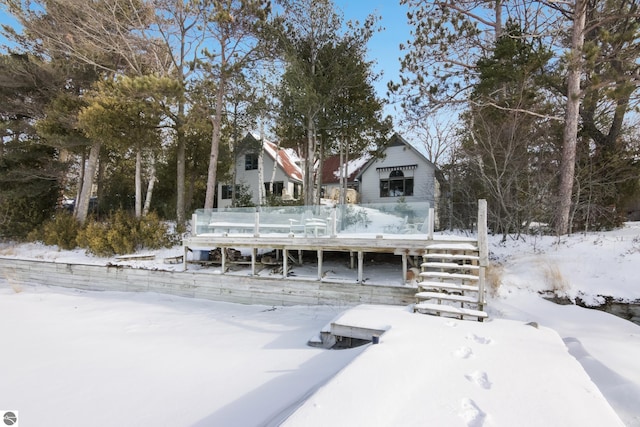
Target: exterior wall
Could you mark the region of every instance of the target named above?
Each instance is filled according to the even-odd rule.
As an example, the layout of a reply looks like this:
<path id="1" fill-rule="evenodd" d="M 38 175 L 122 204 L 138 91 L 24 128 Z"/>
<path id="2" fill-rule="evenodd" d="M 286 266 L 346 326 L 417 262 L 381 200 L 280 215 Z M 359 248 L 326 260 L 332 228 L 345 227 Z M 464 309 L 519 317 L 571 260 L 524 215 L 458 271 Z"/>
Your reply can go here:
<path id="1" fill-rule="evenodd" d="M 254 204 L 258 205 L 258 170 L 245 170 L 245 154 L 238 156 L 236 163 L 236 184 L 247 186 L 252 193 L 252 200 Z M 284 172 L 281 167 L 277 167 L 274 182 L 283 182 L 283 188 L 286 189 L 288 195 L 293 195 L 294 189 L 294 184 Z M 275 161 L 270 156 L 265 154 L 263 157 L 263 168 L 264 182 L 270 182 Z M 225 183 L 218 184 L 218 207 L 223 208 L 231 206 L 232 199 L 222 199 L 222 193 L 221 188 Z"/>
<path id="2" fill-rule="evenodd" d="M 410 202 L 430 202 L 432 206 L 435 206 L 436 196 L 436 188 L 435 169 L 434 165 L 427 161 L 410 148 L 405 145 L 396 145 L 389 147 L 385 152 L 387 157 L 375 161 L 366 168 L 361 175 L 360 190 L 362 203 L 389 203 L 396 202 L 399 198 L 398 196 L 386 197 L 380 197 L 380 180 L 389 177 L 390 171 L 378 171 L 377 168 L 386 167 L 392 167 L 417 164 L 417 168 L 410 170 L 403 170 L 405 177 L 414 177 L 414 191 L 413 196 L 404 196 L 405 201 Z"/>
<path id="3" fill-rule="evenodd" d="M 403 287 L 385 286 L 365 286 L 358 284 L 336 283 L 314 280 L 248 277 L 206 273 L 202 272 L 147 270 L 124 267 L 59 263 L 44 261 L 32 261 L 0 257 L 0 280 L 4 280 L 14 287 L 27 284 L 56 286 L 93 291 L 155 292 L 180 296 L 244 304 L 281 305 L 329 305 L 352 306 L 360 304 L 382 304 L 405 305 L 414 302 L 415 289 Z"/>

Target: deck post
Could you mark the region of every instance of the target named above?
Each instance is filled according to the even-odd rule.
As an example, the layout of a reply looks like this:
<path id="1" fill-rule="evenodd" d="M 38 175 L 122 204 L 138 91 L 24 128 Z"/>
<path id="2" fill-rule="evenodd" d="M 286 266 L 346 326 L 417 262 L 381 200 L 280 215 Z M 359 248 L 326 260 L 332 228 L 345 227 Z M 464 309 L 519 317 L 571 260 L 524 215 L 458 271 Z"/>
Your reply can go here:
<path id="1" fill-rule="evenodd" d="M 358 251 L 358 283 L 361 284 L 363 283 L 363 270 L 364 252 L 362 251 Z"/>
<path id="2" fill-rule="evenodd" d="M 195 213 L 192 214 L 191 225 L 191 231 L 192 235 L 196 236 L 198 235 L 197 228 L 197 214 Z"/>
<path id="3" fill-rule="evenodd" d="M 255 215 L 254 233 L 254 237 L 259 237 L 259 212 L 258 208 L 256 208 Z"/>
<path id="4" fill-rule="evenodd" d="M 256 274 L 256 256 L 257 248 L 252 248 L 251 253 L 251 267 L 252 275 L 255 276 Z"/>
<path id="5" fill-rule="evenodd" d="M 226 250 L 224 247 L 220 247 L 221 253 L 221 268 L 222 274 L 225 274 L 226 270 L 225 265 L 226 267 Z"/>
<path id="6" fill-rule="evenodd" d="M 183 271 L 187 271 L 188 265 L 187 258 L 187 254 L 189 251 L 189 247 L 185 245 L 184 247 L 183 260 Z"/>
<path id="7" fill-rule="evenodd" d="M 407 256 L 406 252 L 403 252 L 402 255 L 402 276 L 403 284 L 406 284 L 407 280 Z"/>
<path id="8" fill-rule="evenodd" d="M 322 269 L 323 255 L 323 251 L 321 250 L 317 250 L 318 271 L 318 280 L 322 280 Z"/>
<path id="9" fill-rule="evenodd" d="M 285 246 L 285 248 L 283 248 L 283 278 L 287 278 L 288 262 L 288 250 Z"/>
<path id="10" fill-rule="evenodd" d="M 479 262 L 479 279 L 478 283 L 479 289 L 479 309 L 483 310 L 485 299 L 486 273 L 486 269 L 488 265 L 488 238 L 487 215 L 487 203 L 485 199 L 480 199 L 478 202 L 478 240 Z"/>
<path id="11" fill-rule="evenodd" d="M 333 238 L 337 237 L 337 206 L 333 205 L 330 216 L 331 228 L 331 232 L 330 236 Z"/>

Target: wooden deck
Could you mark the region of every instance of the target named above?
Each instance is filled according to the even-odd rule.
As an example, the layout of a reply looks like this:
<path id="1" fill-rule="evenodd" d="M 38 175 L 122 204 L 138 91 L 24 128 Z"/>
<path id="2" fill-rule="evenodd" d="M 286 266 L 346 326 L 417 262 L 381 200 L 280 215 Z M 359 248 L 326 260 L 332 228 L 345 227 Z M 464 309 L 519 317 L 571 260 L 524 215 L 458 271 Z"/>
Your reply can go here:
<path id="1" fill-rule="evenodd" d="M 362 284 L 364 276 L 364 253 L 386 253 L 401 256 L 401 265 L 397 266 L 403 282 L 406 282 L 409 257 L 422 257 L 428 245 L 458 243 L 464 247 L 475 248 L 477 240 L 470 238 L 445 236 L 428 239 L 428 235 L 412 234 L 407 235 L 389 234 L 340 234 L 333 236 L 308 237 L 273 234 L 268 234 L 256 236 L 240 233 L 233 235 L 227 233 L 217 234 L 210 233 L 183 238 L 184 256 L 183 260 L 185 270 L 188 270 L 190 254 L 194 250 L 209 250 L 217 248 L 221 248 L 222 258 L 219 263 L 222 267 L 222 271 L 226 271 L 226 266 L 231 263 L 226 257 L 226 249 L 248 250 L 251 252 L 250 261 L 245 263 L 251 265 L 252 275 L 256 275 L 256 268 L 259 263 L 257 254 L 259 250 L 277 250 L 281 255 L 279 259 L 282 265 L 283 278 L 287 278 L 288 264 L 293 254 L 303 251 L 313 251 L 317 252 L 318 274 L 317 279 L 322 281 L 322 271 L 323 253 L 328 251 L 349 253 L 351 262 L 351 268 L 357 268 L 357 283 Z"/>

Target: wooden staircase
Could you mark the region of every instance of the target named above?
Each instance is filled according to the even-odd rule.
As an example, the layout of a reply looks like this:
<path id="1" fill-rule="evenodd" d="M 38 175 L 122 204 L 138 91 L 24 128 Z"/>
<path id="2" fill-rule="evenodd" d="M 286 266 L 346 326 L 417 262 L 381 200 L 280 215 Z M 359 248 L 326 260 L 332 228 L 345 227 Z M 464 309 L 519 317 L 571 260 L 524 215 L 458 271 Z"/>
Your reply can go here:
<path id="1" fill-rule="evenodd" d="M 489 316 L 484 310 L 486 305 L 485 294 L 485 272 L 488 262 L 488 252 L 486 226 L 486 202 L 479 204 L 478 225 L 478 242 L 460 243 L 448 243 L 444 242 L 428 245 L 425 250 L 419 276 L 423 280 L 418 283 L 418 291 L 415 295 L 416 301 L 414 312 L 482 321 Z"/>

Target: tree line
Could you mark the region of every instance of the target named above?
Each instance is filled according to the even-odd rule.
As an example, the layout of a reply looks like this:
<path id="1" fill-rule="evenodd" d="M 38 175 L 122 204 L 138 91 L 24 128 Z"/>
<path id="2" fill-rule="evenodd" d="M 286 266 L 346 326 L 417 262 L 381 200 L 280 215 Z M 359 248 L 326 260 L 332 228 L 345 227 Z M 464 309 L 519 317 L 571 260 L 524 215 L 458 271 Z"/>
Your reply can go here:
<path id="1" fill-rule="evenodd" d="M 89 2 L 78 0 L 2 0 L 3 7 L 20 25 L 2 25 L 3 36 L 10 42 L 0 60 L 2 103 L 1 199 L 5 234 L 11 232 L 21 234 L 50 215 L 63 194 L 75 198 L 74 217 L 83 224 L 90 212 L 91 195 L 97 193 L 101 209 L 129 208 L 141 217 L 152 209 L 182 225 L 193 208 L 214 208 L 217 182 L 233 179 L 232 165 L 245 148 L 242 141 L 247 132 L 268 126 L 283 148 L 295 148 L 305 162 L 304 203 L 319 203 L 318 166 L 325 156 L 345 152 L 355 155 L 377 150 L 391 132 L 391 119 L 382 115 L 383 102 L 375 93 L 372 86 L 377 77 L 366 59 L 368 41 L 376 30 L 378 18 L 372 15 L 363 23 L 346 22 L 330 0 L 279 0 L 273 4 L 266 0 L 185 1 L 181 0 L 100 0 Z M 22 220 L 25 227 L 15 227 Z"/>
<path id="2" fill-rule="evenodd" d="M 508 1 L 445 1 L 401 0 L 409 9 L 409 20 L 413 27 L 413 37 L 404 47 L 408 52 L 403 59 L 400 80 L 389 84 L 390 91 L 405 108 L 408 124 L 419 131 L 426 125 L 438 131 L 427 133 L 425 140 L 433 153 L 443 160 L 440 165 L 448 181 L 443 191 L 447 197 L 442 206 L 451 225 L 461 226 L 470 220 L 464 209 L 479 197 L 489 201 L 492 230 L 505 234 L 526 232 L 532 223 L 544 223 L 549 230 L 560 235 L 573 231 L 619 226 L 625 217 L 625 207 L 638 198 L 640 147 L 638 127 L 638 90 L 640 81 L 639 2 L 634 0 Z M 443 113 L 455 112 L 457 119 L 454 123 L 438 119 Z"/>
<path id="3" fill-rule="evenodd" d="M 469 1 L 399 0 L 407 9 L 412 36 L 403 46 L 400 80 L 389 83 L 388 99 L 381 99 L 372 88 L 377 77 L 367 56 L 367 44 L 379 29 L 379 17 L 371 15 L 363 22 L 346 22 L 332 0 L 36 0 L 0 0 L 0 4 L 20 25 L 2 25 L 2 33 L 9 42 L 0 58 L 0 236 L 20 236 L 53 215 L 63 194 L 75 198 L 74 217 L 83 224 L 90 212 L 91 195 L 97 193 L 100 210 L 127 208 L 140 217 L 152 210 L 183 225 L 192 209 L 214 207 L 217 182 L 234 182 L 232 163 L 246 148 L 242 138 L 251 130 L 268 128 L 282 146 L 296 149 L 303 161 L 303 204 L 319 204 L 323 158 L 338 154 L 343 162 L 366 152 L 379 156 L 393 126 L 382 110 L 387 101 L 401 105 L 403 129 L 423 143 L 442 173 L 441 220 L 446 227 L 466 227 L 472 223 L 475 199 L 488 199 L 491 229 L 502 234 L 526 232 L 532 223 L 543 223 L 556 233 L 616 226 L 624 220 L 624 207 L 639 194 L 638 100 L 640 47 L 638 43 L 639 4 L 634 0 L 510 1 Z"/>

